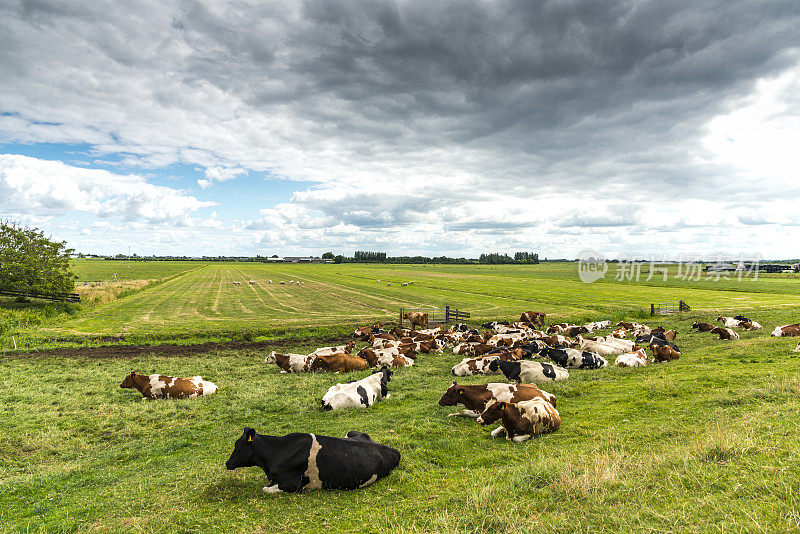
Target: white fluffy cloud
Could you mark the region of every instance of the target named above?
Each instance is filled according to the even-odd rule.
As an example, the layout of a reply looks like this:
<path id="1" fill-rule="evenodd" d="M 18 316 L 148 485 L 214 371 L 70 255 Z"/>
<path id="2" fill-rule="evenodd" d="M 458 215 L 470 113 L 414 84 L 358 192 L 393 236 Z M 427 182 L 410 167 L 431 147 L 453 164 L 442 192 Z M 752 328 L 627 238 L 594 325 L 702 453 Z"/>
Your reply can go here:
<path id="1" fill-rule="evenodd" d="M 49 161 L 25 156 L 4 154 L 0 156 L 0 212 L 44 216 L 74 212 L 127 221 L 181 224 L 196 210 L 213 206 L 215 202 L 201 201 L 179 190 L 149 184 L 142 176 L 115 174 L 105 170 L 74 167 L 59 161 Z"/>

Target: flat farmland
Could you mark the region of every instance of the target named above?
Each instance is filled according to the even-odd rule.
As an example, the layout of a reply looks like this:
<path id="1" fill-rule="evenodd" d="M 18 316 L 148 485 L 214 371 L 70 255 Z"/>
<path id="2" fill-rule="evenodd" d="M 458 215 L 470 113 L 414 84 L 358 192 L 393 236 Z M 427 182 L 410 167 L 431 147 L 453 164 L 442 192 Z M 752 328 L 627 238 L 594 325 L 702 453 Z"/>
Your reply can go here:
<path id="1" fill-rule="evenodd" d="M 86 334 L 125 332 L 148 346 L 132 356 L 114 343 L 101 353 L 90 347 L 72 353 L 23 353 L 5 350 L 0 359 L 0 523 L 10 532 L 556 532 L 798 532 L 800 519 L 800 353 L 793 353 L 798 338 L 770 338 L 772 327 L 800 320 L 800 282 L 795 275 L 763 276 L 757 280 L 669 280 L 579 282 L 575 263 L 528 266 L 309 265 L 224 263 L 175 265 L 139 264 L 139 273 L 160 281 L 108 303 L 82 305 L 69 314 L 53 317 L 30 335 L 67 344 Z M 283 374 L 263 360 L 271 349 L 306 354 L 321 346 L 309 337 L 313 326 L 335 337 L 347 332 L 344 326 L 394 318 L 399 307 L 441 307 L 446 304 L 472 312 L 471 326 L 487 319 L 512 318 L 529 309 L 548 312 L 549 322 L 633 319 L 678 330 L 679 361 L 633 369 L 570 370 L 568 380 L 542 386 L 557 398 L 561 429 L 520 444 L 493 438 L 472 419 L 447 417 L 457 409 L 436 404 L 454 378 L 450 368 L 462 359 L 448 348 L 441 354 L 421 354 L 412 368 L 397 369 L 389 385 L 390 397 L 367 409 L 323 412 L 319 401 L 329 386 L 366 377 L 367 372 Z M 363 490 L 266 495 L 264 473 L 255 468 L 226 471 L 224 463 L 245 426 L 273 436 L 302 431 L 338 437 L 357 429 L 402 452 L 401 464 L 389 477 Z M 221 388 L 211 397 L 143 402 L 136 391 L 119 388 L 120 381 L 131 371 L 186 376 L 201 375 Z M 739 341 L 724 341 L 690 330 L 693 320 L 712 321 L 722 311 L 744 313 L 764 325 L 764 331 L 743 332 Z M 218 343 L 198 354 L 181 345 L 169 356 L 152 346 L 166 339 L 185 340 L 208 334 L 222 338 L 245 334 L 267 338 L 232 350 Z M 678 316 L 647 317 L 650 302 L 686 300 L 693 309 Z M 458 378 L 459 384 L 506 382 L 502 374 Z M 119 268 L 112 263 L 81 266 L 92 277 L 92 266 Z"/>
<path id="2" fill-rule="evenodd" d="M 449 369 L 462 358 L 450 352 L 420 355 L 414 367 L 397 370 L 389 385 L 391 397 L 365 410 L 322 411 L 318 401 L 332 384 L 363 378 L 369 372 L 280 374 L 276 366 L 264 364 L 265 350 L 215 351 L 198 356 L 164 358 L 152 353 L 134 358 L 70 358 L 0 355 L 0 523 L 10 532 L 532 532 L 798 532 L 800 522 L 800 358 L 791 352 L 797 339 L 769 338 L 769 327 L 788 319 L 790 310 L 761 311 L 756 317 L 768 330 L 742 333 L 740 341 L 728 342 L 689 330 L 692 319 L 711 320 L 717 315 L 699 313 L 646 321 L 679 329 L 680 360 L 636 369 L 570 370 L 570 379 L 542 387 L 556 396 L 563 424 L 558 431 L 521 444 L 493 438 L 472 419 L 447 417 L 457 408 L 438 406 L 437 400 L 454 379 Z M 274 436 L 296 431 L 338 436 L 357 429 L 401 451 L 401 464 L 389 477 L 364 490 L 266 495 L 264 474 L 256 467 L 227 472 L 224 464 L 245 425 Z M 195 399 L 142 402 L 137 391 L 119 389 L 120 381 L 131 371 L 182 376 L 201 374 L 219 385 L 218 394 Z M 505 382 L 503 375 L 460 377 L 459 383 Z M 305 354 L 317 346 L 300 340 L 286 349 Z"/>
<path id="3" fill-rule="evenodd" d="M 183 274 L 110 303 L 92 307 L 48 328 L 46 332 L 88 334 L 136 334 L 201 333 L 209 335 L 245 331 L 260 333 L 286 328 L 364 323 L 376 320 L 396 320 L 399 308 L 442 308 L 446 305 L 471 312 L 475 319 L 513 318 L 529 308 L 544 311 L 554 318 L 581 320 L 601 314 L 619 316 L 645 312 L 651 303 L 684 300 L 697 310 L 719 310 L 771 308 L 800 305 L 800 279 L 795 275 L 762 276 L 757 280 L 683 281 L 670 277 L 666 283 L 657 278 L 642 283 L 615 281 L 612 277 L 587 285 L 578 280 L 576 264 L 544 264 L 533 266 L 438 266 L 403 265 L 212 263 L 204 265 L 190 262 L 153 262 L 133 266 L 151 276 Z M 110 262 L 92 262 L 81 267 L 86 276 L 93 276 L 95 265 L 107 273 L 120 267 Z M 415 282 L 402 288 L 401 282 Z"/>
<path id="4" fill-rule="evenodd" d="M 118 281 L 149 280 L 162 279 L 182 272 L 197 268 L 204 264 L 194 261 L 131 261 L 88 259 L 75 259 L 70 262 L 72 271 L 76 275 L 79 282 L 88 281 L 96 281 L 110 282 L 116 276 Z"/>

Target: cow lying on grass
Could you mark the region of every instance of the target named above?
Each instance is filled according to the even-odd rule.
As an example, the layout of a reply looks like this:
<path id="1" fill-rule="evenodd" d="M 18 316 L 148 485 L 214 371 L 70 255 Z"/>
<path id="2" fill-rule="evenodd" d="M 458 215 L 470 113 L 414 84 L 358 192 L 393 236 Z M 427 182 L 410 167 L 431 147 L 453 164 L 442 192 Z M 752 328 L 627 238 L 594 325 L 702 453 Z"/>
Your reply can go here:
<path id="1" fill-rule="evenodd" d="M 737 333 L 730 328 L 724 327 L 716 327 L 708 332 L 714 334 L 718 334 L 720 340 L 730 340 L 739 339 L 740 337 Z"/>
<path id="2" fill-rule="evenodd" d="M 544 348 L 539 354 L 552 360 L 560 367 L 572 369 L 597 369 L 607 366 L 608 362 L 601 356 L 594 352 L 584 351 L 568 348 Z"/>
<path id="3" fill-rule="evenodd" d="M 652 344 L 650 347 L 653 353 L 653 362 L 658 363 L 662 363 L 664 362 L 678 359 L 680 357 L 681 353 L 670 346 L 666 345 L 658 345 Z"/>
<path id="4" fill-rule="evenodd" d="M 490 401 L 517 402 L 539 398 L 544 399 L 555 407 L 556 403 L 555 396 L 540 389 L 532 384 L 520 384 L 516 385 L 505 383 L 492 383 L 476 385 L 459 385 L 454 381 L 437 403 L 441 406 L 448 406 L 463 405 L 465 408 L 455 413 L 448 414 L 449 417 L 454 416 L 478 417 Z"/>
<path id="5" fill-rule="evenodd" d="M 329 372 L 344 372 L 366 370 L 368 367 L 367 361 L 357 356 L 342 352 L 332 354 L 318 355 L 311 364 L 311 371 L 321 370 Z"/>
<path id="6" fill-rule="evenodd" d="M 567 379 L 570 376 L 567 370 L 556 365 L 525 360 L 513 362 L 506 362 L 495 358 L 489 365 L 489 369 L 492 373 L 500 370 L 507 379 L 515 381 L 519 383 L 537 383 L 558 381 Z"/>
<path id="7" fill-rule="evenodd" d="M 214 383 L 205 380 L 200 376 L 185 378 L 154 374 L 150 375 L 141 375 L 132 371 L 123 381 L 119 387 L 124 388 L 134 388 L 141 392 L 144 399 L 169 398 L 189 398 L 217 393 L 217 387 Z"/>
<path id="8" fill-rule="evenodd" d="M 265 359 L 265 363 L 273 363 L 277 365 L 283 373 L 306 372 L 310 372 L 312 365 L 316 358 L 312 355 L 290 354 L 279 354 L 273 351 Z"/>
<path id="9" fill-rule="evenodd" d="M 396 348 L 388 349 L 378 349 L 374 350 L 369 348 L 364 348 L 355 355 L 365 360 L 370 367 L 384 366 L 393 367 L 411 367 L 414 363 L 414 359 L 410 357 L 400 354 Z"/>
<path id="10" fill-rule="evenodd" d="M 330 355 L 337 353 L 345 353 L 350 354 L 355 347 L 355 342 L 351 342 L 347 344 L 340 346 L 319 348 L 310 354 L 316 356 Z"/>
<path id="11" fill-rule="evenodd" d="M 236 442 L 232 454 L 225 464 L 228 470 L 244 467 L 260 467 L 266 475 L 270 485 L 263 488 L 266 493 L 294 492 L 298 493 L 306 489 L 335 489 L 348 490 L 366 487 L 389 474 L 400 462 L 400 452 L 393 448 L 376 443 L 366 434 L 351 430 L 344 439 L 304 433 L 294 433 L 283 436 L 260 435 L 253 428 L 245 428 L 243 434 Z"/>
<path id="12" fill-rule="evenodd" d="M 800 342 L 798 342 L 798 344 L 796 348 L 795 347 L 794 352 L 800 352 Z"/>
<path id="13" fill-rule="evenodd" d="M 772 337 L 791 337 L 800 336 L 800 322 L 795 324 L 785 325 L 776 327 L 771 334 Z"/>
<path id="14" fill-rule="evenodd" d="M 621 367 L 632 367 L 647 366 L 647 355 L 644 348 L 640 348 L 639 350 L 624 354 L 618 356 L 615 361 L 615 365 Z"/>
<path id="15" fill-rule="evenodd" d="M 355 407 L 365 408 L 384 398 L 389 398 L 388 386 L 392 373 L 385 365 L 380 371 L 360 380 L 332 386 L 323 397 L 321 402 L 323 410 L 334 410 Z"/>
<path id="16" fill-rule="evenodd" d="M 694 322 L 692 326 L 692 330 L 693 328 L 699 332 L 708 332 L 715 328 L 715 325 L 708 323 Z"/>
<path id="17" fill-rule="evenodd" d="M 527 311 L 522 314 L 520 318 L 521 323 L 533 324 L 541 326 L 544 326 L 546 318 L 546 314 L 541 312 Z"/>
<path id="18" fill-rule="evenodd" d="M 490 402 L 476 421 L 484 427 L 501 418 L 503 424 L 493 431 L 490 436 L 495 437 L 505 436 L 507 440 L 518 442 L 525 441 L 535 435 L 552 432 L 559 428 L 561 422 L 559 413 L 553 405 L 541 398 L 516 403 L 504 402 Z"/>
<path id="19" fill-rule="evenodd" d="M 499 356 L 494 355 L 472 358 L 466 358 L 457 364 L 452 369 L 452 374 L 459 377 L 475 375 L 482 375 L 496 373 L 496 370 L 492 371 L 490 369 L 490 364 L 499 358 Z"/>

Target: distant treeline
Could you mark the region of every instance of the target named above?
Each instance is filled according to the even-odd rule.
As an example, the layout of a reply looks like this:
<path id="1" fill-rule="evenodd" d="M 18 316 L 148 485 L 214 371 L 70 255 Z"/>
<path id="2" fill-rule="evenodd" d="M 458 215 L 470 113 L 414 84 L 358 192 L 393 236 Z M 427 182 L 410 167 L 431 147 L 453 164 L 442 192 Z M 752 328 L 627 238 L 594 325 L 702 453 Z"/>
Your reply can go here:
<path id="1" fill-rule="evenodd" d="M 515 252 L 513 258 L 505 253 L 494 253 L 482 254 L 477 258 L 455 258 L 444 256 L 427 257 L 419 255 L 390 257 L 384 252 L 362 251 L 356 251 L 352 257 L 324 253 L 321 258 L 333 258 L 335 263 L 375 263 L 398 264 L 487 264 L 491 265 L 512 264 L 536 264 L 540 262 L 538 253 L 530 252 Z M 109 260 L 142 261 L 185 261 L 222 262 L 236 261 L 241 262 L 274 262 L 279 259 L 277 255 L 248 257 L 242 256 L 206 256 L 200 257 L 178 256 L 144 256 L 119 254 L 112 256 L 103 256 L 91 254 L 79 254 L 79 257 Z M 567 262 L 575 260 L 561 259 L 545 259 L 540 261 L 555 262 Z"/>
<path id="2" fill-rule="evenodd" d="M 347 257 L 339 255 L 334 258 L 334 263 L 379 263 L 402 264 L 506 264 L 539 264 L 539 257 L 537 253 L 527 252 L 516 252 L 513 258 L 507 254 L 494 253 L 482 254 L 477 258 L 453 258 L 445 256 L 432 257 L 422 256 L 406 256 L 390 257 L 384 252 L 356 251 L 353 257 Z M 567 260 L 554 260 L 558 261 L 569 261 Z"/>

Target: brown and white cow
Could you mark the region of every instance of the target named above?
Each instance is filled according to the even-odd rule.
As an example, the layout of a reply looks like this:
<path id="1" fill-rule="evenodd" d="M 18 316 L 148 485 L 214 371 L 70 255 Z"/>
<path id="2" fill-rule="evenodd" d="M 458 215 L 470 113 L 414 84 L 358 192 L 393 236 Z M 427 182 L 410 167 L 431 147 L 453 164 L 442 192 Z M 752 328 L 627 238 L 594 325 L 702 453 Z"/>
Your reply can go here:
<path id="1" fill-rule="evenodd" d="M 739 326 L 740 321 L 733 317 L 729 317 L 720 315 L 716 320 L 723 323 L 724 327 L 728 328 L 737 327 Z"/>
<path id="2" fill-rule="evenodd" d="M 714 324 L 698 322 L 694 322 L 692 326 L 692 330 L 693 328 L 699 332 L 708 332 L 715 328 Z"/>
<path id="3" fill-rule="evenodd" d="M 286 354 L 279 354 L 274 351 L 272 351 L 265 360 L 265 363 L 275 363 L 284 373 L 303 372 L 307 372 L 311 371 L 311 366 L 316 358 L 316 355 Z"/>
<path id="4" fill-rule="evenodd" d="M 370 367 L 377 367 L 383 365 L 390 367 L 410 367 L 414 365 L 414 360 L 396 352 L 385 349 L 379 349 L 374 351 L 369 348 L 364 348 L 355 355 L 360 358 L 364 359 Z"/>
<path id="5" fill-rule="evenodd" d="M 798 344 L 796 348 L 795 347 L 794 352 L 800 352 L 800 342 L 798 342 Z"/>
<path id="6" fill-rule="evenodd" d="M 623 328 L 618 329 L 611 332 L 611 336 L 621 339 L 626 339 L 629 335 L 627 330 Z"/>
<path id="7" fill-rule="evenodd" d="M 354 336 L 362 340 L 367 340 L 372 336 L 378 334 L 380 330 L 381 323 L 377 321 L 374 325 L 357 328 L 354 332 Z"/>
<path id="8" fill-rule="evenodd" d="M 495 348 L 490 345 L 479 343 L 462 343 L 453 348 L 453 354 L 460 355 L 480 356 L 481 355 L 486 354 Z"/>
<path id="9" fill-rule="evenodd" d="M 740 336 L 734 331 L 730 328 L 722 327 L 716 327 L 709 331 L 709 332 L 713 334 L 718 334 L 720 340 L 728 340 L 739 339 Z"/>
<path id="10" fill-rule="evenodd" d="M 317 356 L 311 364 L 311 371 L 322 370 L 330 372 L 344 372 L 364 370 L 368 368 L 367 362 L 360 357 L 343 352 L 321 355 Z"/>
<path id="11" fill-rule="evenodd" d="M 771 334 L 772 337 L 793 337 L 800 336 L 800 322 L 795 324 L 790 324 L 776 327 Z"/>
<path id="12" fill-rule="evenodd" d="M 681 353 L 675 350 L 671 347 L 667 345 L 649 345 L 653 353 L 653 362 L 658 363 L 679 359 Z"/>
<path id="13" fill-rule="evenodd" d="M 355 347 L 355 342 L 351 342 L 347 344 L 340 346 L 319 348 L 312 352 L 311 355 L 318 356 L 329 355 L 337 353 L 342 353 L 350 354 Z"/>
<path id="14" fill-rule="evenodd" d="M 559 413 L 553 405 L 541 398 L 537 398 L 516 403 L 504 402 L 490 402 L 476 421 L 483 427 L 499 419 L 502 420 L 502 425 L 493 431 L 490 436 L 495 437 L 505 436 L 507 440 L 512 440 L 516 442 L 522 442 L 536 435 L 556 431 L 560 426 L 561 421 Z"/>
<path id="15" fill-rule="evenodd" d="M 678 334 L 676 330 L 675 329 L 671 329 L 664 332 L 664 338 L 668 341 L 672 342 L 676 339 Z"/>
<path id="16" fill-rule="evenodd" d="M 534 324 L 544 326 L 546 317 L 546 313 L 531 311 L 527 311 L 522 314 L 520 318 L 520 322 Z"/>
<path id="17" fill-rule="evenodd" d="M 751 321 L 741 321 L 739 326 L 748 331 L 756 330 L 760 330 L 764 327 L 758 323 L 758 322 L 750 320 Z"/>
<path id="18" fill-rule="evenodd" d="M 142 375 L 132 371 L 121 383 L 120 387 L 137 389 L 142 394 L 144 399 L 171 398 L 190 398 L 209 395 L 216 393 L 218 389 L 214 383 L 205 380 L 200 376 L 185 378 L 154 374 L 150 375 Z"/>
<path id="19" fill-rule="evenodd" d="M 619 355 L 615 361 L 615 365 L 621 367 L 642 367 L 647 365 L 647 355 L 644 348 L 641 348 L 635 351 Z"/>
<path id="20" fill-rule="evenodd" d="M 465 408 L 455 413 L 448 414 L 448 416 L 464 416 L 477 418 L 490 401 L 518 402 L 535 398 L 542 398 L 556 407 L 555 396 L 531 384 L 523 384 L 493 383 L 474 385 L 459 385 L 454 381 L 437 403 L 441 406 L 448 406 L 463 405 Z"/>
<path id="21" fill-rule="evenodd" d="M 464 359 L 452 368 L 452 374 L 456 376 L 465 376 L 489 374 L 495 373 L 498 371 L 491 371 L 490 368 L 491 362 L 498 359 L 498 355 L 492 355 L 483 357 L 467 358 Z"/>

